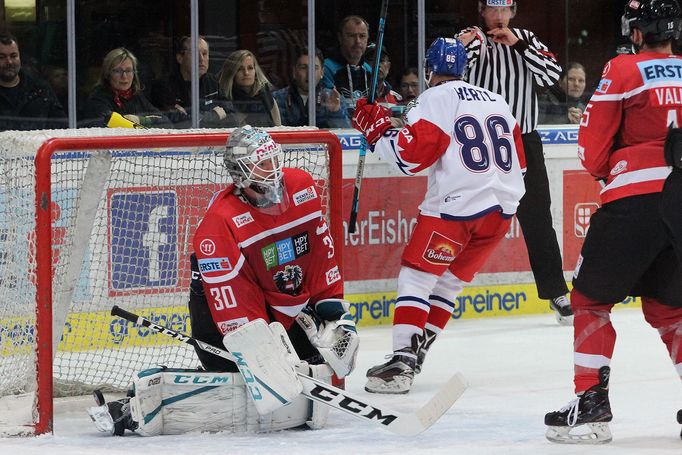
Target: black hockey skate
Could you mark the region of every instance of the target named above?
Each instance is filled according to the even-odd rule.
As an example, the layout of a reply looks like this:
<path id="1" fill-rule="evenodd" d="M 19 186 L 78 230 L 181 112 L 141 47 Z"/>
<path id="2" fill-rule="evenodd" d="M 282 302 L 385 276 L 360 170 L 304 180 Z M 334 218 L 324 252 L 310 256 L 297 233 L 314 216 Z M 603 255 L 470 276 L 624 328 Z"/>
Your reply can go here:
<path id="1" fill-rule="evenodd" d="M 437 335 L 436 333 L 428 329 L 424 329 L 423 334 L 419 335 L 415 335 L 417 343 L 417 360 L 416 365 L 414 369 L 415 374 L 419 374 L 421 372 L 424 361 L 427 353 L 429 349 L 435 340 Z"/>
<path id="2" fill-rule="evenodd" d="M 93 393 L 97 406 L 89 408 L 87 411 L 99 431 L 106 432 L 116 436 L 123 436 L 126 429 L 134 431 L 138 428 L 138 424 L 133 419 L 131 414 L 129 405 L 130 397 L 124 398 L 106 403 L 104 397 L 100 390 L 95 390 Z"/>
<path id="3" fill-rule="evenodd" d="M 409 392 L 414 378 L 417 361 L 417 356 L 414 349 L 410 347 L 395 351 L 388 362 L 376 366 L 371 368 L 367 371 L 367 376 L 368 380 L 365 386 L 365 390 L 372 393 L 391 394 L 405 394 Z M 413 345 L 416 338 L 413 336 Z"/>
<path id="4" fill-rule="evenodd" d="M 680 409 L 677 414 L 677 422 L 680 424 L 682 424 L 682 409 Z M 682 433 L 681 431 L 680 436 L 682 439 Z"/>
<path id="5" fill-rule="evenodd" d="M 557 321 L 560 325 L 569 326 L 573 326 L 573 312 L 571 308 L 570 301 L 565 295 L 562 295 L 549 300 L 549 305 L 551 309 L 555 312 L 555 316 Z"/>
<path id="6" fill-rule="evenodd" d="M 608 424 L 612 419 L 612 415 L 608 395 L 608 385 L 610 370 L 609 366 L 602 366 L 599 371 L 600 383 L 585 391 L 567 405 L 559 410 L 545 415 L 545 423 L 548 427 L 546 434 L 548 440 L 558 443 L 595 444 L 608 443 L 613 439 Z M 571 433 L 574 428 L 582 427 L 584 424 L 591 430 L 586 433 Z"/>

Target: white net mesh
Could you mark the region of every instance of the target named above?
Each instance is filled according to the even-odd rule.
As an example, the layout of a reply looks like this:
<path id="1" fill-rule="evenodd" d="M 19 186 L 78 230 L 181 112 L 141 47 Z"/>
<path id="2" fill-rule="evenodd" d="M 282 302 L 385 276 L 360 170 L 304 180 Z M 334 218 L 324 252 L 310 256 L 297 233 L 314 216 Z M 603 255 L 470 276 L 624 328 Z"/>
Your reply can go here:
<path id="1" fill-rule="evenodd" d="M 54 154 L 51 166 L 51 199 L 53 259 L 53 330 L 55 338 L 61 336 L 53 363 L 56 395 L 82 394 L 94 388 L 126 390 L 134 372 L 151 366 L 194 367 L 199 364 L 192 348 L 110 315 L 110 309 L 115 304 L 179 331 L 189 333 L 187 302 L 190 277 L 189 258 L 193 233 L 213 193 L 230 182 L 222 164 L 222 147 L 201 146 L 202 132 L 193 131 L 198 145 L 184 148 L 162 148 L 150 141 L 143 150 L 90 150 L 86 152 L 62 151 Z M 35 153 L 41 143 L 53 136 L 96 136 L 145 135 L 153 131 L 96 129 L 49 132 L 0 132 L 0 315 L 0 397 L 25 393 L 35 389 L 35 315 L 36 311 L 35 216 Z M 325 145 L 304 143 L 285 146 L 285 166 L 306 169 L 318 181 L 319 193 L 328 201 L 328 154 Z"/>

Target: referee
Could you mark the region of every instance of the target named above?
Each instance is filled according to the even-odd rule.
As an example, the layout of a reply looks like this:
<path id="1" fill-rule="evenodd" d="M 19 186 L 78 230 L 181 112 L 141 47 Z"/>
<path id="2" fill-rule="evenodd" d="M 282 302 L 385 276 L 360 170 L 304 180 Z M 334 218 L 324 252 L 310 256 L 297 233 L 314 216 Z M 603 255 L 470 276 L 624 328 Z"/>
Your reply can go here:
<path id="1" fill-rule="evenodd" d="M 567 296 L 568 290 L 563 274 L 561 254 L 552 222 L 550 192 L 541 139 L 536 130 L 538 119 L 538 103 L 534 85 L 549 87 L 557 83 L 562 70 L 555 58 L 530 30 L 509 27 L 509 22 L 516 14 L 516 0 L 479 0 L 479 8 L 484 28 L 474 27 L 463 30 L 457 36 L 466 46 L 469 60 L 467 82 L 500 94 L 507 101 L 521 129 L 527 164 L 527 171 L 525 177 L 526 192 L 516 213 L 524 235 L 539 298 L 550 301 L 550 307 L 557 312 L 557 320 L 564 325 L 572 324 L 572 313 Z"/>

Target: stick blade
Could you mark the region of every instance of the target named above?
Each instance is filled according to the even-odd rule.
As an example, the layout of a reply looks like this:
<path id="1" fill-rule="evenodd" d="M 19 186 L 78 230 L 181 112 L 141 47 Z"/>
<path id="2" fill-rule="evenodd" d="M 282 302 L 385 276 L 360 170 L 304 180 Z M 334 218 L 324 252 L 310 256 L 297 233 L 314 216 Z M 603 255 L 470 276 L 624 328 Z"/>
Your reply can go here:
<path id="1" fill-rule="evenodd" d="M 459 372 L 451 377 L 447 382 L 428 402 L 415 412 L 411 414 L 404 414 L 387 429 L 397 434 L 405 436 L 414 436 L 424 431 L 430 427 L 448 411 L 467 389 L 468 384 L 464 376 Z"/>

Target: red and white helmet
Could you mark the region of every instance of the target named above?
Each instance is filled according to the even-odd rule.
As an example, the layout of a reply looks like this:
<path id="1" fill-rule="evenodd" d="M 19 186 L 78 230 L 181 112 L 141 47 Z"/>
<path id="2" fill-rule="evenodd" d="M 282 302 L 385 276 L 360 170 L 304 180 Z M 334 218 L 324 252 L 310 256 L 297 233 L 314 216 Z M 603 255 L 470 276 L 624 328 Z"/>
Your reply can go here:
<path id="1" fill-rule="evenodd" d="M 237 188 L 250 188 L 258 194 L 258 198 L 251 202 L 258 207 L 267 207 L 274 204 L 278 204 L 282 201 L 283 187 L 283 154 L 281 145 L 275 142 L 266 131 L 246 125 L 233 131 L 229 136 L 223 158 L 224 164 Z"/>

